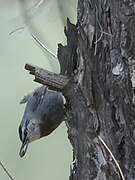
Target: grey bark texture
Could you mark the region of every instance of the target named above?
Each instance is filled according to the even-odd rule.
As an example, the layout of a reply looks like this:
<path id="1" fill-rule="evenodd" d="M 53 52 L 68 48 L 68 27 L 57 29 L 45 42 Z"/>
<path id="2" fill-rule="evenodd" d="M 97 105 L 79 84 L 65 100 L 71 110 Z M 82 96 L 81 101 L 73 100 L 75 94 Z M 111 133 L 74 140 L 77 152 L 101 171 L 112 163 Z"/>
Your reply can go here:
<path id="1" fill-rule="evenodd" d="M 68 21 L 67 29 L 64 30 L 67 37 L 67 46 L 59 45 L 58 56 L 61 67 L 61 74 L 70 77 L 73 83 L 68 84 L 63 91 L 67 99 L 67 113 L 68 119 L 67 123 L 69 138 L 73 148 L 73 152 L 74 156 L 73 161 L 73 167 L 71 171 L 70 180 L 118 180 L 122 179 L 119 170 L 108 152 L 97 137 L 100 135 L 114 155 L 121 168 L 125 178 L 125 180 L 135 180 L 135 101 L 134 97 L 135 79 L 135 2 L 132 0 L 78 0 L 78 14 L 77 25 L 75 26 Z"/>

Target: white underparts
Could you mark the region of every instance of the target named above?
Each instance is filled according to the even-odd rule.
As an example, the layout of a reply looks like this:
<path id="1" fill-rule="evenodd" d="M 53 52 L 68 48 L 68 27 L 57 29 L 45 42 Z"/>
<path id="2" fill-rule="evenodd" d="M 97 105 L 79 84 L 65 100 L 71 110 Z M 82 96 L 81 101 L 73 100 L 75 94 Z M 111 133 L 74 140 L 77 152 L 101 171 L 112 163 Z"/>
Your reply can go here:
<path id="1" fill-rule="evenodd" d="M 66 105 L 66 100 L 64 96 L 62 95 L 64 105 L 65 103 Z"/>

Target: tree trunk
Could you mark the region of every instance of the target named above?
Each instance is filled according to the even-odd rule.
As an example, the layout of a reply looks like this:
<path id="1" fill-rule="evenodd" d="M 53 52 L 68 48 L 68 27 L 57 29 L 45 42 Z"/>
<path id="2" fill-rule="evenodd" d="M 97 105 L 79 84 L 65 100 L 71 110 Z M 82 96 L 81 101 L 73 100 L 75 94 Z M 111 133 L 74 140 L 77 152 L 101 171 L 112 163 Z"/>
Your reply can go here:
<path id="1" fill-rule="evenodd" d="M 68 103 L 67 108 L 68 120 L 67 122 L 69 138 L 72 144 L 74 157 L 73 168 L 71 171 L 70 180 L 118 180 L 122 179 L 131 180 L 135 180 L 135 110 L 134 99 L 135 77 L 135 3 L 131 0 L 79 0 L 78 5 L 78 19 L 76 27 L 68 22 L 68 28 L 65 32 L 67 39 L 67 46 L 59 45 L 58 55 L 61 67 L 61 74 L 68 76 L 72 79 L 72 83 L 65 88 L 64 92 Z M 121 173 L 110 154 L 98 137 L 101 137 L 109 148 L 116 159 L 121 168 Z M 123 172 L 124 177 L 121 176 Z"/>

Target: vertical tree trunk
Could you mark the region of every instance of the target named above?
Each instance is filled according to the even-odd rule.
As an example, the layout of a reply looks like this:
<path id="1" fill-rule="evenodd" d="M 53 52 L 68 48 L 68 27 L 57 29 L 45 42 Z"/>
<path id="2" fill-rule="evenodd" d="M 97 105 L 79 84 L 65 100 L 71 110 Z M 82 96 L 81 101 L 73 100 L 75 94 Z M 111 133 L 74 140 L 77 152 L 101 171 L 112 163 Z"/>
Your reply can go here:
<path id="1" fill-rule="evenodd" d="M 74 159 L 73 168 L 71 172 L 70 180 L 119 180 L 122 178 L 118 169 L 112 158 L 98 137 L 100 135 L 112 152 L 120 166 L 126 180 L 135 180 L 135 110 L 134 99 L 135 77 L 135 2 L 132 0 L 78 0 L 78 19 L 76 27 L 68 22 L 68 28 L 65 32 L 67 37 L 67 46 L 59 45 L 58 55 L 61 67 L 61 74 L 68 76 L 72 79 L 72 83 L 65 88 L 64 93 L 68 100 L 68 110 L 67 114 L 69 119 L 67 123 L 69 138 L 73 146 Z"/>

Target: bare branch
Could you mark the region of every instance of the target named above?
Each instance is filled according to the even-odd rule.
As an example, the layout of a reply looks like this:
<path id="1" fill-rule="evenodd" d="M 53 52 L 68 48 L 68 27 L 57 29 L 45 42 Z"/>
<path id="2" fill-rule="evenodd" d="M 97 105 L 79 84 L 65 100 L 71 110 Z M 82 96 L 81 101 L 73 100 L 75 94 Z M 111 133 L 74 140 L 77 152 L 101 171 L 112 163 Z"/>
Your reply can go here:
<path id="1" fill-rule="evenodd" d="M 122 180 L 125 180 L 123 173 L 119 164 L 116 159 L 107 145 L 101 137 L 102 136 L 98 136 L 98 138 L 105 148 L 109 153 L 113 160 L 118 169 L 121 176 Z"/>
<path id="2" fill-rule="evenodd" d="M 15 180 L 8 171 L 1 161 L 0 160 L 0 165 L 5 172 L 9 178 L 11 180 Z"/>
<path id="3" fill-rule="evenodd" d="M 52 89 L 60 91 L 69 83 L 70 79 L 67 77 L 59 74 L 53 73 L 47 70 L 41 68 L 37 66 L 29 65 L 31 64 L 26 64 L 25 67 L 26 70 L 30 71 L 30 75 L 31 74 L 35 76 L 34 82 L 35 81 L 48 86 Z"/>
<path id="4" fill-rule="evenodd" d="M 57 59 L 57 55 L 56 55 L 42 43 L 34 34 L 31 34 L 31 35 L 36 42 L 46 51 L 50 54 L 55 58 Z"/>

